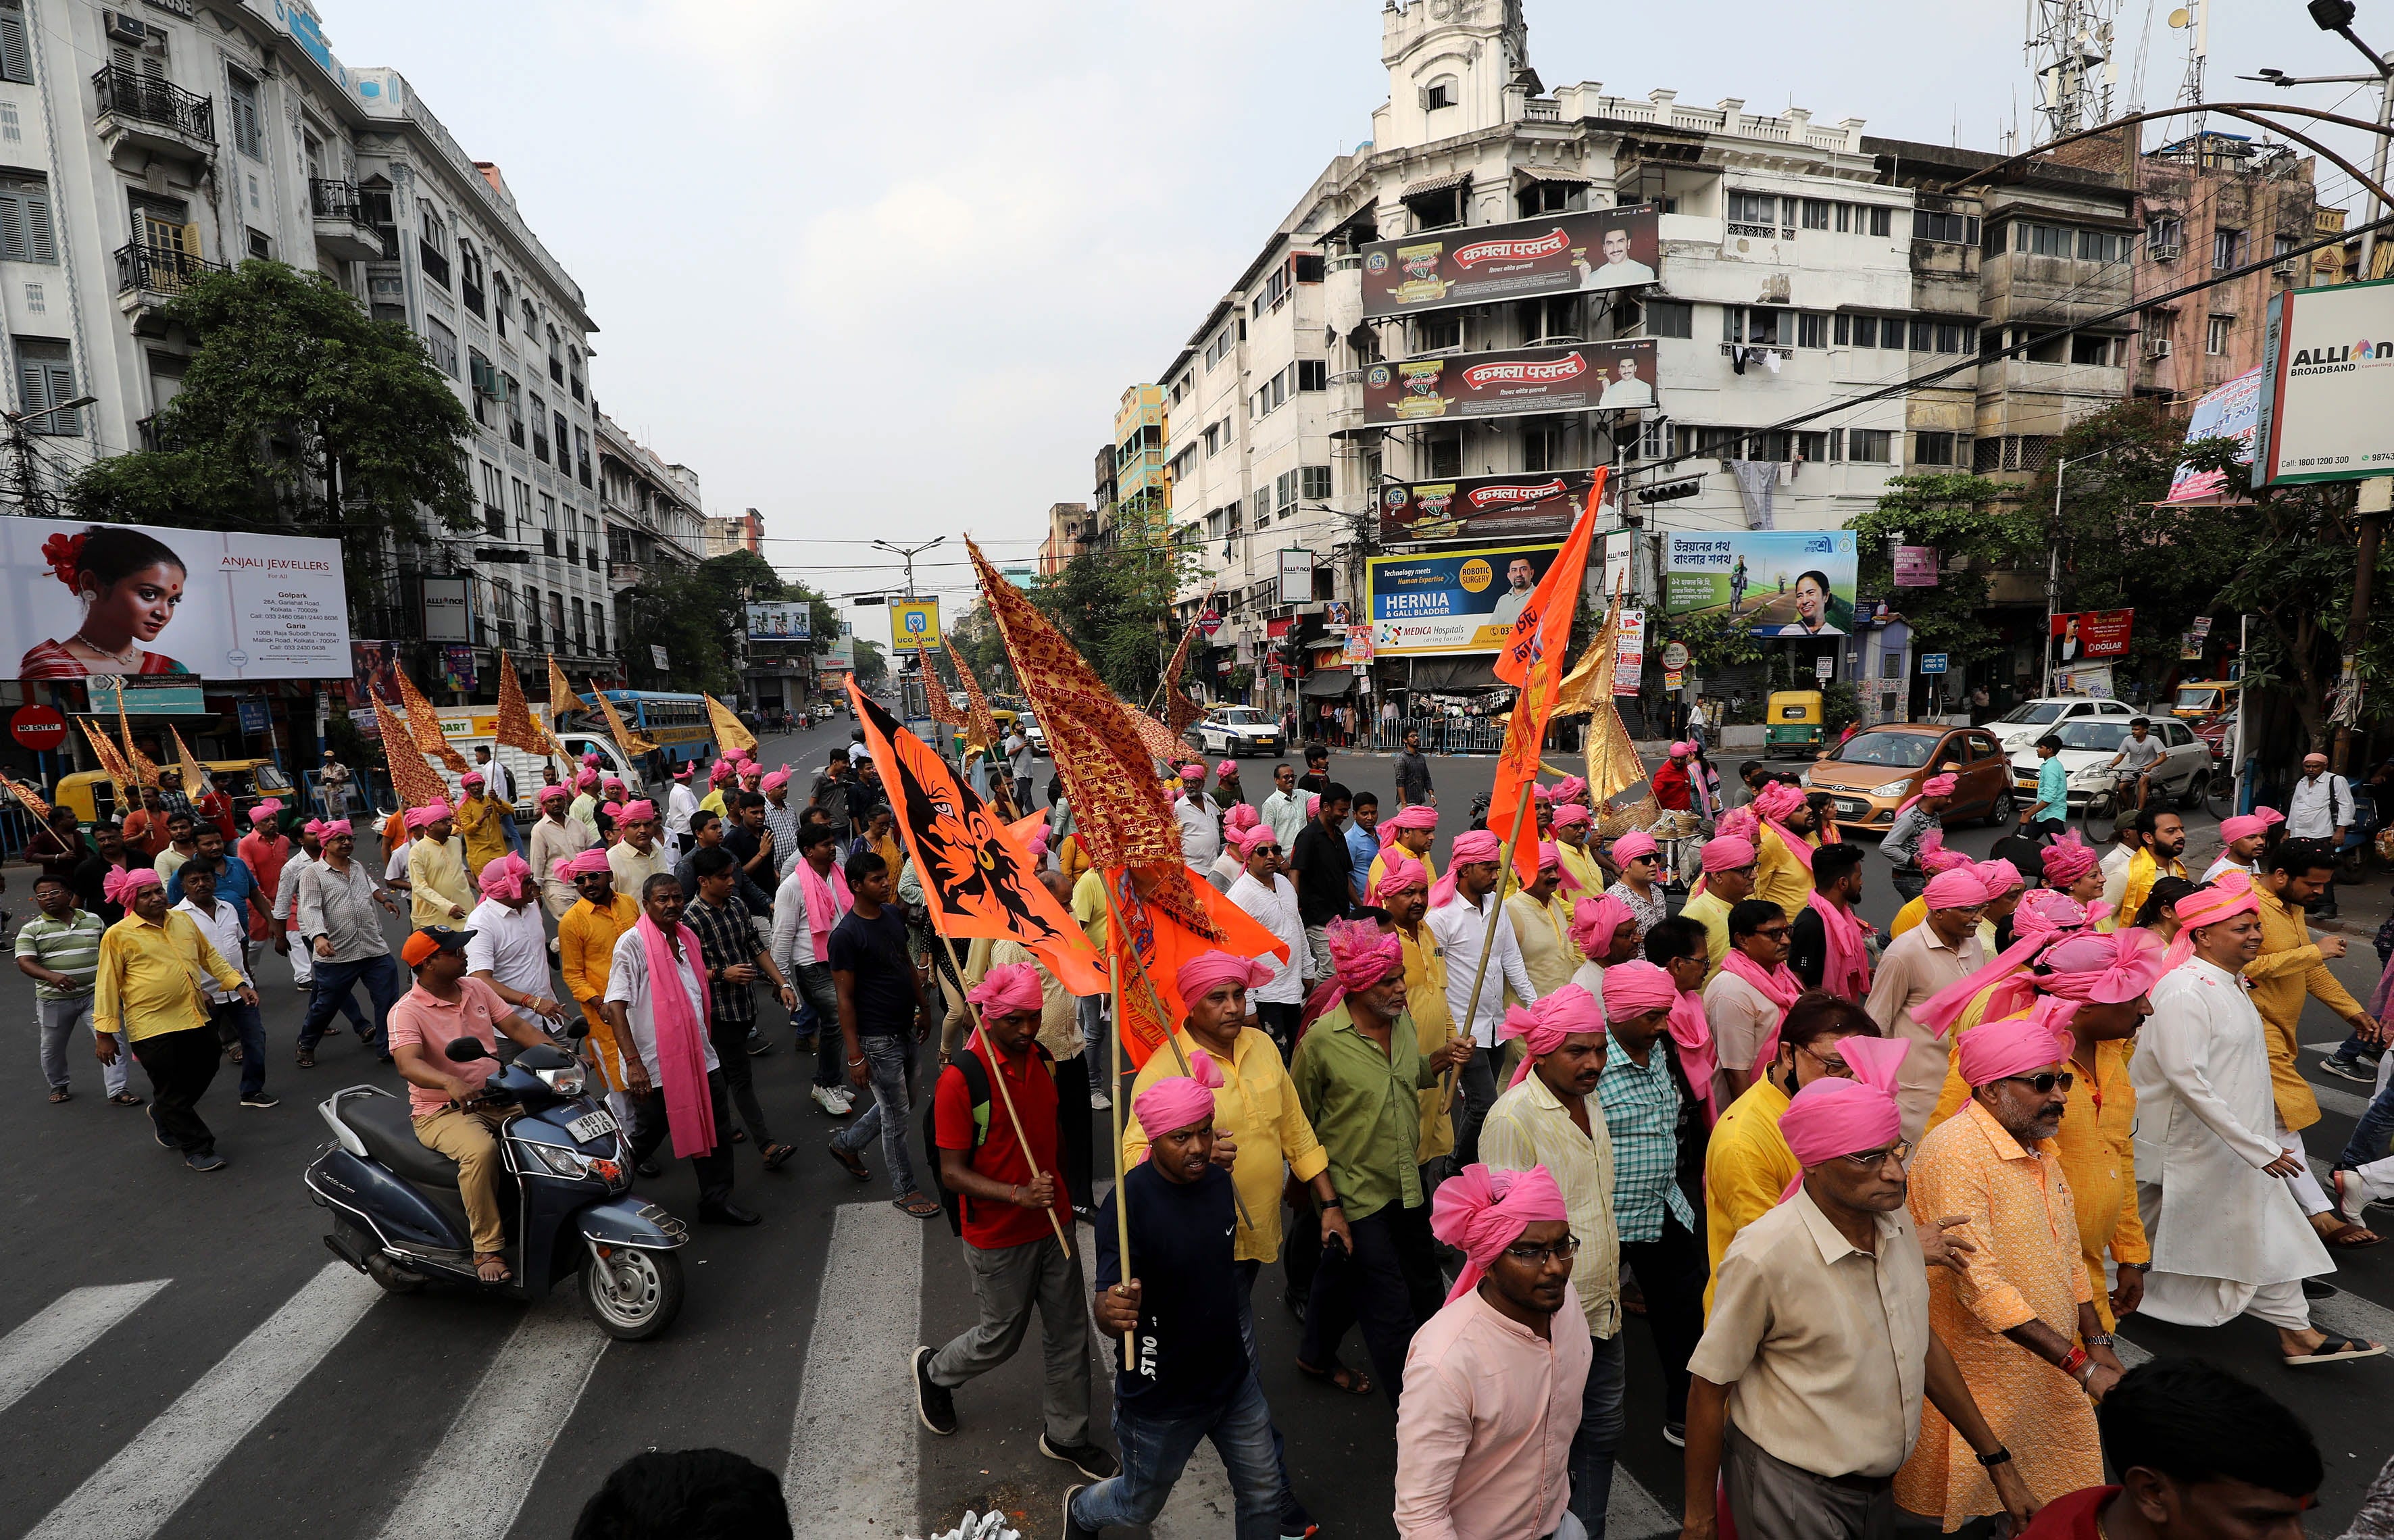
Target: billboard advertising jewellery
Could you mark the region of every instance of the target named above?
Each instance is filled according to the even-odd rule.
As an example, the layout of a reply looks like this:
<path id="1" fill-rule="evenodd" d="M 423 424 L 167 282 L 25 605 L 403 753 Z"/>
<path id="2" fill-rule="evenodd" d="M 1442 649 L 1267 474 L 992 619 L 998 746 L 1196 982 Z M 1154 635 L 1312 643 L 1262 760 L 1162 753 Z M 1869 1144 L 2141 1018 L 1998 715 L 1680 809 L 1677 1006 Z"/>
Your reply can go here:
<path id="1" fill-rule="evenodd" d="M 810 640 L 811 608 L 808 601 L 752 603 L 745 606 L 747 637 L 753 640 L 796 641 Z"/>
<path id="2" fill-rule="evenodd" d="M 2269 299 L 2263 366 L 2264 383 L 2257 416 L 2257 452 L 2252 481 L 2256 486 L 2394 476 L 2394 279 L 2288 291 Z"/>
<path id="3" fill-rule="evenodd" d="M 1666 614 L 1714 614 L 1734 619 L 1758 638 L 1840 637 L 1853 629 L 1857 575 L 1856 538 L 1850 531 L 1723 531 L 1664 533 L 1661 573 Z"/>
<path id="4" fill-rule="evenodd" d="M 1442 482 L 1390 483 L 1381 489 L 1380 538 L 1388 541 L 1426 541 L 1462 538 L 1501 540 L 1565 535 L 1584 507 L 1594 474 L 1590 469 L 1465 478 Z"/>
<path id="5" fill-rule="evenodd" d="M 1412 556 L 1377 557 L 1367 560 L 1373 640 L 1377 656 L 1397 656 L 1498 652 L 1505 646 L 1516 618 L 1560 547 L 1557 544 L 1482 548 Z"/>
<path id="6" fill-rule="evenodd" d="M 340 545 L 336 540 L 28 518 L 0 519 L 0 652 L 20 658 L 18 678 L 53 679 L 100 674 L 188 674 L 205 679 L 338 678 L 350 675 L 349 638 Z"/>
<path id="7" fill-rule="evenodd" d="M 1367 244 L 1362 249 L 1363 314 L 1370 319 L 1450 307 L 1581 292 L 1630 288 L 1656 283 L 1659 266 L 1658 219 L 1654 204 L 1557 214 L 1496 225 L 1457 229 Z"/>
<path id="8" fill-rule="evenodd" d="M 1368 364 L 1364 372 L 1365 425 L 1385 425 L 1569 411 L 1636 409 L 1655 406 L 1655 342 L 1649 338 L 1505 349 Z"/>

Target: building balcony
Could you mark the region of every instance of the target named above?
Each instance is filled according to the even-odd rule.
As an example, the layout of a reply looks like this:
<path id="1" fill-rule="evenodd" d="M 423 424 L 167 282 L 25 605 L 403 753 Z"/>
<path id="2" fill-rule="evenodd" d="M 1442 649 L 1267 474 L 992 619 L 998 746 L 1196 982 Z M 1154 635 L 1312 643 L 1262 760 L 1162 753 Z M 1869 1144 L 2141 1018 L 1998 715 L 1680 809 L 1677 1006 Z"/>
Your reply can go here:
<path id="1" fill-rule="evenodd" d="M 608 575 L 611 586 L 617 587 L 636 586 L 645 581 L 649 574 L 648 568 L 639 562 L 617 560 L 608 564 Z"/>
<path id="2" fill-rule="evenodd" d="M 368 219 L 360 190 L 354 182 L 316 178 L 309 182 L 315 240 L 321 251 L 339 261 L 386 260 L 388 254 L 382 234 Z"/>
<path id="3" fill-rule="evenodd" d="M 211 262 L 178 249 L 132 243 L 114 252 L 119 309 L 130 316 L 156 309 L 186 291 L 203 273 L 229 271 L 224 263 Z"/>
<path id="4" fill-rule="evenodd" d="M 212 161 L 217 146 L 212 100 L 138 70 L 110 64 L 95 72 L 92 78 L 96 92 L 95 130 L 112 157 L 122 148 L 191 161 Z"/>

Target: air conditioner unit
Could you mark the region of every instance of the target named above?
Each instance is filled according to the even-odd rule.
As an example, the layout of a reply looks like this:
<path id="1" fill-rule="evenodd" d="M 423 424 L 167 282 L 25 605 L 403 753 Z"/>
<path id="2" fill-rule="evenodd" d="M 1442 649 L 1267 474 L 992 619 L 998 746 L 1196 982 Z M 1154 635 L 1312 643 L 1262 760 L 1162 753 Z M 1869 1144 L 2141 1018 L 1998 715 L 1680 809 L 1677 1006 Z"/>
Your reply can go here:
<path id="1" fill-rule="evenodd" d="M 149 36 L 148 26 L 138 18 L 116 12 L 109 12 L 104 15 L 105 33 L 110 41 L 138 46 L 146 46 Z"/>
<path id="2" fill-rule="evenodd" d="M 2150 244 L 2149 248 L 2149 255 L 2151 259 L 2158 262 L 2175 261 L 2181 255 L 2182 247 L 2175 244 Z"/>
<path id="3" fill-rule="evenodd" d="M 2151 337 L 2145 340 L 2143 348 L 2144 356 L 2150 359 L 2157 360 L 2165 359 L 2171 356 L 2171 340 L 2166 337 Z"/>

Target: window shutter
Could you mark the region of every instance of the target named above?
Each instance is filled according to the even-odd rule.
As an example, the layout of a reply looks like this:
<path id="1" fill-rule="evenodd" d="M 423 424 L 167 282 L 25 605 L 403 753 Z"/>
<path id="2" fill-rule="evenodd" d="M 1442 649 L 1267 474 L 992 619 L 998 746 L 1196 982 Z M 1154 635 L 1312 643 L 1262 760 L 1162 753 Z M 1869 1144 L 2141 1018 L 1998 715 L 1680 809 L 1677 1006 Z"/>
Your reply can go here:
<path id="1" fill-rule="evenodd" d="M 41 364 L 46 377 L 46 403 L 55 403 L 74 399 L 74 387 L 72 364 L 63 362 L 48 361 Z M 51 432 L 72 435 L 80 433 L 80 411 L 61 414 L 52 420 Z"/>
<path id="2" fill-rule="evenodd" d="M 50 204 L 45 190 L 27 189 L 21 195 L 22 215 L 30 261 L 53 264 L 58 260 L 53 233 Z"/>
<path id="3" fill-rule="evenodd" d="M 30 53 L 22 9 L 11 8 L 0 11 L 0 79 L 21 83 L 31 83 L 33 78 L 30 64 Z"/>
<path id="4" fill-rule="evenodd" d="M 0 189 L 0 259 L 20 261 L 29 259 L 25 227 L 26 210 L 21 197 L 14 189 Z"/>
<path id="5" fill-rule="evenodd" d="M 52 399 L 48 394 L 49 376 L 42 361 L 20 357 L 19 363 L 21 409 L 28 417 L 48 411 Z"/>

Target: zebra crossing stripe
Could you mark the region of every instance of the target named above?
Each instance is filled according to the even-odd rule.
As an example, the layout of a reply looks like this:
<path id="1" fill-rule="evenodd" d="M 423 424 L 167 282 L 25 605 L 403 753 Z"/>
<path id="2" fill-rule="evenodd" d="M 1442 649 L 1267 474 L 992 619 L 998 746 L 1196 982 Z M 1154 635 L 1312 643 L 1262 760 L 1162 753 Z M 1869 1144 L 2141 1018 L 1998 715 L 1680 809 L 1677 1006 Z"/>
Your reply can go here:
<path id="1" fill-rule="evenodd" d="M 0 1339 L 0 1411 L 4 1411 L 35 1386 L 68 1362 L 171 1281 L 163 1279 L 138 1283 L 72 1289 Z"/>
<path id="2" fill-rule="evenodd" d="M 800 1533 L 858 1535 L 912 1529 L 919 1507 L 918 1425 L 910 1363 L 919 1335 L 923 1235 L 921 1223 L 884 1202 L 843 1204 L 835 1213 L 821 1298 L 809 1337 L 783 1487 Z"/>
<path id="3" fill-rule="evenodd" d="M 270 1317 L 238 1344 L 28 1533 L 27 1540 L 150 1540 L 242 1441 L 339 1342 L 381 1296 L 380 1288 L 342 1261 L 330 1262 Z"/>
<path id="4" fill-rule="evenodd" d="M 509 1531 L 552 1445 L 571 1417 L 610 1339 L 582 1313 L 571 1287 L 528 1310 L 427 1460 L 417 1470 L 379 1533 L 386 1539 L 500 1540 Z"/>

